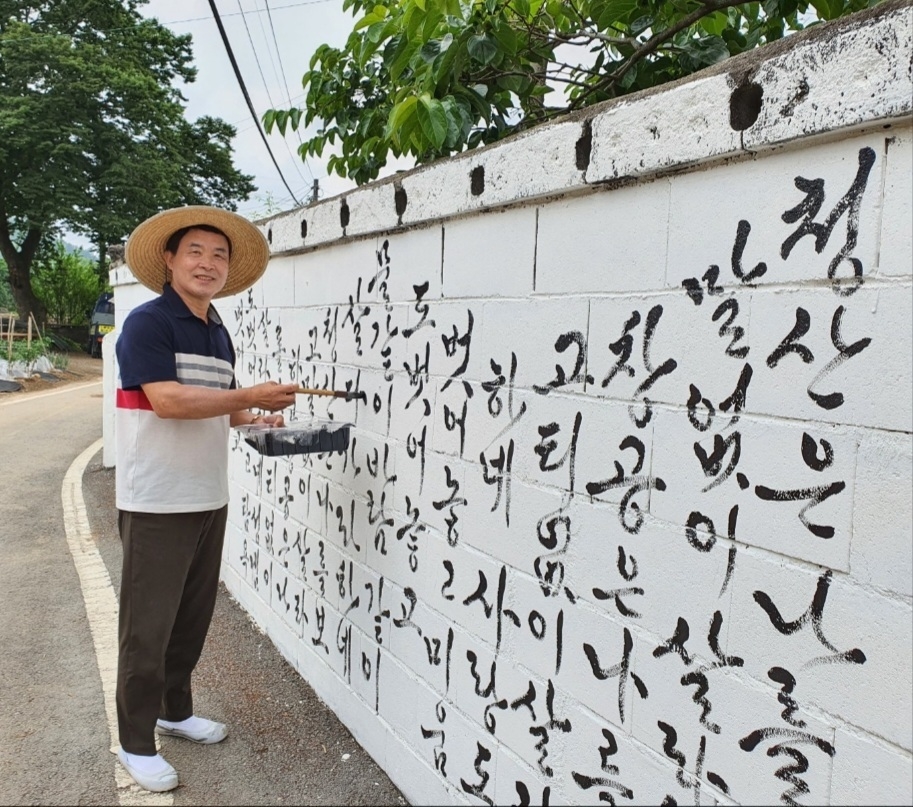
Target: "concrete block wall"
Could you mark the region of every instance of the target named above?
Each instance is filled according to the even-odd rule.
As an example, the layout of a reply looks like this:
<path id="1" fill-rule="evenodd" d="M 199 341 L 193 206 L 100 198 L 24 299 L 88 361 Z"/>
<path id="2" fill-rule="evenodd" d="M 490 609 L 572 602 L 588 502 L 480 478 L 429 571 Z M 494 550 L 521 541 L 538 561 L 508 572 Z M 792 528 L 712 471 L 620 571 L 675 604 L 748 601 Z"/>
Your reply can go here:
<path id="1" fill-rule="evenodd" d="M 896 2 L 799 36 L 667 89 L 623 100 L 496 145 L 261 222 L 274 252 L 268 272 L 254 288 L 217 306 L 235 338 L 241 384 L 267 379 L 366 392 L 366 403 L 301 396 L 292 416 L 352 423 L 345 453 L 269 458 L 232 435 L 232 499 L 222 578 L 237 599 L 414 804 L 852 804 L 913 802 L 913 295 L 910 5 Z M 763 89 L 754 124 L 736 130 L 733 115 L 748 84 Z"/>

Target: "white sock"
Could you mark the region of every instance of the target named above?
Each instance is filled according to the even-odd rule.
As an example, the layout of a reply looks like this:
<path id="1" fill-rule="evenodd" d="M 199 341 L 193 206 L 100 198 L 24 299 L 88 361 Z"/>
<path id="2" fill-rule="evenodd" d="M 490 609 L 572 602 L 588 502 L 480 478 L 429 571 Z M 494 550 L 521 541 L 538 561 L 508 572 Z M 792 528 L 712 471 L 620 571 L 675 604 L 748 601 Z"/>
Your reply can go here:
<path id="1" fill-rule="evenodd" d="M 160 719 L 159 722 L 169 728 L 177 728 L 189 731 L 203 731 L 210 725 L 212 721 L 194 716 L 192 716 L 182 721 L 174 722 Z"/>
<path id="2" fill-rule="evenodd" d="M 156 775 L 171 769 L 170 764 L 159 754 L 151 756 L 132 754 L 128 752 L 124 751 L 124 755 L 131 766 L 141 773 L 152 775 Z"/>

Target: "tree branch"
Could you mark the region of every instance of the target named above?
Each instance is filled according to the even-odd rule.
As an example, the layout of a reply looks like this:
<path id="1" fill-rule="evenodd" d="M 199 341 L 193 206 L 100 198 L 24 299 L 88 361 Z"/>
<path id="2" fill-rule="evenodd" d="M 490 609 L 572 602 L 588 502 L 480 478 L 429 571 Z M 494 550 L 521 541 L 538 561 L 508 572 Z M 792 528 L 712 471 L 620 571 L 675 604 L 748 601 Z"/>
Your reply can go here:
<path id="1" fill-rule="evenodd" d="M 608 88 L 617 83 L 636 63 L 656 50 L 659 46 L 679 32 L 686 29 L 703 17 L 726 8 L 743 4 L 743 0 L 705 0 L 700 7 L 680 20 L 674 25 L 656 34 L 640 46 L 618 69 L 601 80 L 587 92 L 580 95 L 568 108 L 574 109 L 584 105 L 587 98 L 594 93 Z"/>
<path id="2" fill-rule="evenodd" d="M 25 239 L 20 250 L 20 254 L 25 263 L 30 264 L 40 244 L 43 232 L 40 228 L 30 226 Z"/>
<path id="3" fill-rule="evenodd" d="M 9 223 L 6 212 L 5 206 L 0 201 L 0 254 L 8 264 L 14 263 L 18 254 L 12 242 L 10 234 Z"/>
<path id="4" fill-rule="evenodd" d="M 551 39 L 547 40 L 549 44 L 569 44 L 582 47 L 595 40 L 614 46 L 635 45 L 639 41 L 634 37 L 612 37 L 593 30 L 584 29 L 574 34 L 556 34 Z M 585 41 L 578 43 L 574 41 L 583 37 Z"/>
<path id="5" fill-rule="evenodd" d="M 572 73 L 576 71 L 579 73 L 585 73 L 588 75 L 597 75 L 589 69 L 579 64 L 575 65 L 564 62 L 553 61 L 552 63 L 559 69 L 566 69 Z"/>
<path id="6" fill-rule="evenodd" d="M 12 239 L 12 234 L 5 204 L 0 200 L 0 254 L 8 264 L 17 264 L 21 263 L 30 264 L 40 244 L 43 233 L 43 229 L 30 224 L 25 238 L 18 250 Z"/>
<path id="7" fill-rule="evenodd" d="M 546 74 L 549 80 L 555 82 L 571 86 L 577 86 L 587 88 L 591 87 L 592 85 L 586 82 L 577 80 L 566 76 L 564 72 L 560 70 L 547 70 Z"/>

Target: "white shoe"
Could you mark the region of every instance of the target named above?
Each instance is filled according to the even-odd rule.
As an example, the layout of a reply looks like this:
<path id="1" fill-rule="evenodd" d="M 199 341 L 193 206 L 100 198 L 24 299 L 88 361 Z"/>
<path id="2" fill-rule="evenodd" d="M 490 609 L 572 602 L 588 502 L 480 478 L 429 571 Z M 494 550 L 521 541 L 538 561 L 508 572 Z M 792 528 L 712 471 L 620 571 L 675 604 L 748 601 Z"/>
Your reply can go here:
<path id="1" fill-rule="evenodd" d="M 202 744 L 212 744 L 220 742 L 227 737 L 227 727 L 223 724 L 203 718 L 193 716 L 183 721 L 174 722 L 158 720 L 156 727 L 159 734 L 174 736 Z"/>
<path id="2" fill-rule="evenodd" d="M 121 763 L 129 774 L 138 785 L 146 790 L 154 792 L 163 792 L 175 789 L 178 785 L 178 775 L 175 769 L 159 755 L 151 756 L 132 755 L 118 747 L 117 756 Z"/>

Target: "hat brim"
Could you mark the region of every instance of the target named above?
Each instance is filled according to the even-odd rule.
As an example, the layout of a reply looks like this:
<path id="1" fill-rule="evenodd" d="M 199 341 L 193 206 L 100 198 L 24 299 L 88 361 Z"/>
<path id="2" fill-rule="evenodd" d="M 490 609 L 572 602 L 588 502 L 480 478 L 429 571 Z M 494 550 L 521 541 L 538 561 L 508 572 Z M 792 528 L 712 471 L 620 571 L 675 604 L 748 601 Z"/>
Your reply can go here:
<path id="1" fill-rule="evenodd" d="M 222 290 L 214 296 L 218 298 L 232 296 L 252 286 L 265 272 L 269 259 L 269 244 L 261 232 L 248 220 L 233 212 L 209 206 L 195 205 L 165 210 L 147 219 L 135 228 L 128 240 L 125 249 L 125 262 L 140 283 L 160 294 L 167 279 L 165 259 L 165 246 L 173 233 L 183 228 L 204 225 L 215 227 L 225 233 L 232 245 L 227 281 Z"/>

